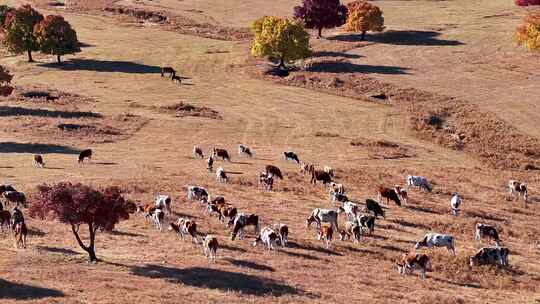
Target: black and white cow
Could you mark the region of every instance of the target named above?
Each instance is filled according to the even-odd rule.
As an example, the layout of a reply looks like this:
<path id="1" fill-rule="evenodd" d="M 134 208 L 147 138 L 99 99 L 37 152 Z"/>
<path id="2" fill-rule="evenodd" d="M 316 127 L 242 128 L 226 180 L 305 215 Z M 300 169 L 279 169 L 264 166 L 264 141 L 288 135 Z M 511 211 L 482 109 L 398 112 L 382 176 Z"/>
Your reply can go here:
<path id="1" fill-rule="evenodd" d="M 284 155 L 285 160 L 294 161 L 298 164 L 300 164 L 300 161 L 296 153 L 295 153 L 291 151 L 287 151 L 283 153 Z"/>
<path id="2" fill-rule="evenodd" d="M 200 201 L 200 200 L 204 199 L 208 200 L 208 193 L 206 189 L 202 187 L 196 186 L 188 186 L 187 189 L 187 199 L 190 200 L 196 200 Z"/>
<path id="3" fill-rule="evenodd" d="M 510 195 L 513 197 L 514 193 L 518 193 L 518 197 L 521 195 L 525 203 L 527 203 L 529 194 L 528 193 L 528 189 L 526 184 L 514 180 L 510 180 L 508 184 L 508 190 Z"/>
<path id="4" fill-rule="evenodd" d="M 238 147 L 238 152 L 239 156 L 243 156 L 252 157 L 253 155 L 250 148 L 247 146 L 240 144 Z"/>
<path id="5" fill-rule="evenodd" d="M 312 211 L 311 215 L 307 218 L 306 223 L 306 227 L 309 227 L 314 221 L 317 226 L 317 228 L 321 228 L 322 223 L 329 223 L 334 227 L 335 231 L 338 231 L 338 213 L 336 210 L 324 209 L 317 208 Z"/>
<path id="6" fill-rule="evenodd" d="M 418 176 L 408 175 L 406 179 L 407 189 L 414 187 L 425 191 L 430 192 L 432 191 L 432 187 L 426 178 L 422 176 Z"/>
<path id="7" fill-rule="evenodd" d="M 487 225 L 482 223 L 478 223 L 476 224 L 475 235 L 475 239 L 477 242 L 481 242 L 481 238 L 485 237 L 490 239 L 494 241 L 497 246 L 500 246 L 500 241 L 499 234 L 496 228 L 490 225 Z"/>
<path id="8" fill-rule="evenodd" d="M 160 209 L 165 210 L 170 214 L 171 212 L 171 202 L 172 200 L 170 196 L 166 195 L 157 195 L 155 199 L 155 207 Z"/>
<path id="9" fill-rule="evenodd" d="M 502 266 L 508 266 L 509 249 L 505 247 L 484 247 L 479 250 L 474 256 L 469 256 L 469 263 L 471 267 L 475 266 L 486 265 L 496 265 L 498 264 Z"/>
<path id="10" fill-rule="evenodd" d="M 424 236 L 424 238 L 416 243 L 415 248 L 416 249 L 423 247 L 431 248 L 436 247 L 445 247 L 455 256 L 455 248 L 454 237 L 450 235 L 435 233 L 429 233 Z"/>

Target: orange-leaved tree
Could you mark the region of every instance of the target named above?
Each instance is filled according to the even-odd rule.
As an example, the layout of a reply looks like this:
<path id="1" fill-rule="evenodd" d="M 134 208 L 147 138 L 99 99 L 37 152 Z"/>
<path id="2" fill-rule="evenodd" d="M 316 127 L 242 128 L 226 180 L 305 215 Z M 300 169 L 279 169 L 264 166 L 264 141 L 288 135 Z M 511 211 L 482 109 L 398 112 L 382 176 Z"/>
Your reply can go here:
<path id="1" fill-rule="evenodd" d="M 531 13 L 525 16 L 523 24 L 517 28 L 514 38 L 518 44 L 523 45 L 529 50 L 534 51 L 540 51 L 540 11 L 535 13 Z"/>
<path id="2" fill-rule="evenodd" d="M 76 52 L 80 52 L 80 50 L 76 32 L 67 21 L 66 22 L 62 16 L 49 15 L 34 27 L 34 34 L 37 40 L 41 52 L 57 56 L 57 62 L 61 64 L 61 56 L 67 54 L 71 54 Z"/>
<path id="3" fill-rule="evenodd" d="M 367 31 L 372 31 L 379 32 L 384 29 L 384 19 L 382 15 L 382 10 L 378 7 L 374 5 L 364 1 L 355 1 L 347 4 L 348 10 L 348 15 L 347 20 L 345 24 L 345 29 L 350 32 L 361 32 L 361 40 L 365 40 L 365 35 Z"/>

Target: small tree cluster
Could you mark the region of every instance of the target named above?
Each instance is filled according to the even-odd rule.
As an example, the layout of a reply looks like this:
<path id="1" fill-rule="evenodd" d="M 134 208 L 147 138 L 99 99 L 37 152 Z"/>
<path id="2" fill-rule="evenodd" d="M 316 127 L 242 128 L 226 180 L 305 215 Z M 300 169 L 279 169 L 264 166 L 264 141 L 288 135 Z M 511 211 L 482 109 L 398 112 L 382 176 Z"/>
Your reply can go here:
<path id="1" fill-rule="evenodd" d="M 270 16 L 266 16 L 257 20 L 253 23 L 252 28 L 255 34 L 254 40 L 251 49 L 252 54 L 257 57 L 268 57 L 272 59 L 279 59 L 279 68 L 285 68 L 285 62 L 306 58 L 311 54 L 309 43 L 309 35 L 306 31 L 301 23 L 292 21 L 288 19 Z"/>
<path id="2" fill-rule="evenodd" d="M 339 0 L 303 0 L 301 6 L 294 7 L 294 18 L 303 21 L 306 28 L 318 30 L 318 38 L 322 38 L 322 28 L 332 28 L 340 26 L 344 24 L 347 18 L 347 7 L 341 4 Z"/>
<path id="3" fill-rule="evenodd" d="M 47 16 L 46 18 L 41 14 L 29 5 L 24 5 L 16 9 L 3 5 L 0 8 L 0 19 L 2 42 L 9 52 L 16 54 L 27 53 L 29 62 L 33 62 L 32 52 L 37 51 L 57 56 L 57 60 L 60 64 L 60 56 L 77 52 L 79 52 L 78 42 L 76 32 L 72 29 L 71 25 L 60 16 Z"/>
<path id="4" fill-rule="evenodd" d="M 0 66 L 0 96 L 8 96 L 12 93 L 13 89 L 13 88 L 10 84 L 13 76 L 9 74 L 9 72 L 2 66 Z"/>
<path id="5" fill-rule="evenodd" d="M 524 45 L 528 50 L 533 51 L 540 51 L 540 12 L 536 12 L 525 16 L 523 24 L 517 28 L 514 38 L 519 45 Z"/>
<path id="6" fill-rule="evenodd" d="M 118 222 L 129 218 L 129 213 L 132 212 L 133 204 L 125 200 L 117 187 L 110 187 L 100 191 L 88 186 L 81 184 L 73 184 L 65 182 L 51 186 L 45 184 L 38 187 L 38 194 L 30 209 L 30 216 L 42 219 L 49 219 L 53 218 L 57 219 L 62 223 L 70 225 L 73 233 L 80 247 L 88 253 L 91 262 L 97 261 L 95 250 L 95 237 L 98 230 L 111 231 Z M 78 228 L 82 225 L 86 225 L 88 229 L 89 241 L 88 245 L 85 245 L 80 236 Z"/>
<path id="7" fill-rule="evenodd" d="M 384 29 L 384 19 L 380 8 L 367 2 L 363 1 L 355 1 L 347 4 L 348 10 L 348 16 L 347 20 L 345 24 L 345 29 L 350 32 L 361 32 L 361 40 L 365 40 L 365 35 L 367 31 L 374 31 L 379 32 Z"/>

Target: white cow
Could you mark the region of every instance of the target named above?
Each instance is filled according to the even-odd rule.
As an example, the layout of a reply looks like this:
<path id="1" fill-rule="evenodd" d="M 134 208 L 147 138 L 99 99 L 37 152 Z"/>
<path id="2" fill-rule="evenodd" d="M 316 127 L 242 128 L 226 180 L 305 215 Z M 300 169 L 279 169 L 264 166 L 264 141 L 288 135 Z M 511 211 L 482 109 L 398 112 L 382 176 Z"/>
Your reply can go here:
<path id="1" fill-rule="evenodd" d="M 153 212 L 152 217 L 157 229 L 160 231 L 162 231 L 163 224 L 164 220 L 164 213 L 161 209 L 157 209 Z"/>
<path id="2" fill-rule="evenodd" d="M 324 209 L 317 208 L 312 211 L 312 212 L 310 216 L 306 221 L 306 225 L 308 228 L 311 224 L 311 223 L 315 222 L 317 226 L 317 228 L 320 228 L 322 223 L 327 222 L 325 223 L 329 223 L 334 227 L 335 231 L 338 231 L 338 213 L 336 210 Z"/>
<path id="3" fill-rule="evenodd" d="M 459 194 L 455 193 L 452 197 L 450 203 L 453 214 L 457 216 L 460 211 L 460 207 L 462 203 L 462 198 Z"/>
<path id="4" fill-rule="evenodd" d="M 216 172 L 216 177 L 219 182 L 224 182 L 224 183 L 228 182 L 228 177 L 225 172 L 223 168 L 221 167 L 219 167 Z"/>
<path id="5" fill-rule="evenodd" d="M 340 207 L 340 211 L 341 209 L 349 218 L 353 220 L 356 219 L 359 208 L 358 204 L 354 203 L 350 201 L 346 201 L 343 205 L 343 207 Z"/>
<path id="6" fill-rule="evenodd" d="M 257 246 L 258 242 L 262 242 L 266 246 L 268 251 L 274 250 L 277 245 L 277 241 L 280 239 L 278 233 L 273 229 L 269 227 L 264 227 L 254 241 L 253 246 Z"/>
<path id="7" fill-rule="evenodd" d="M 170 214 L 171 212 L 171 197 L 167 195 L 157 195 L 155 201 L 155 207 L 160 209 L 165 210 Z"/>
<path id="8" fill-rule="evenodd" d="M 437 233 L 427 233 L 423 239 L 416 243 L 415 248 L 416 249 L 423 247 L 431 248 L 436 247 L 445 247 L 451 252 L 455 255 L 455 250 L 454 237 L 450 235 L 441 234 Z"/>
<path id="9" fill-rule="evenodd" d="M 430 192 L 432 191 L 432 188 L 430 184 L 425 177 L 421 176 L 417 176 L 409 175 L 406 178 L 407 190 L 411 187 L 415 187 L 425 191 Z"/>

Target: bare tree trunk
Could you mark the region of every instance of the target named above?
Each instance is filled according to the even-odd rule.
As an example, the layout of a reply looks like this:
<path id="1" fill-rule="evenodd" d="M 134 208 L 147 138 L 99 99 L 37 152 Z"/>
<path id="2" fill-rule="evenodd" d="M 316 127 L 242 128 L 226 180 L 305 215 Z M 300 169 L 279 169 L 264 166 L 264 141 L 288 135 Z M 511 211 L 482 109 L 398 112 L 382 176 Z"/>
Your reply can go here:
<path id="1" fill-rule="evenodd" d="M 318 34 L 317 38 L 322 38 L 322 28 L 318 28 Z"/>
<path id="2" fill-rule="evenodd" d="M 34 62 L 33 58 L 32 57 L 31 51 L 29 50 L 27 50 L 28 58 L 28 62 Z"/>
<path id="3" fill-rule="evenodd" d="M 361 41 L 365 40 L 365 37 L 366 31 L 363 31 L 361 34 Z"/>
<path id="4" fill-rule="evenodd" d="M 61 55 L 57 55 L 57 60 L 58 64 L 61 64 Z"/>
<path id="5" fill-rule="evenodd" d="M 90 238 L 90 245 L 88 246 L 84 245 L 84 244 L 81 239 L 78 232 L 80 226 L 72 224 L 72 226 L 71 224 L 73 234 L 74 234 L 79 245 L 79 246 L 89 254 L 89 258 L 90 262 L 95 262 L 98 260 L 95 253 L 94 243 L 95 237 L 95 229 L 93 229 L 92 223 L 88 224 L 89 228 Z"/>
<path id="6" fill-rule="evenodd" d="M 284 58 L 282 57 L 281 56 L 280 61 L 279 68 L 281 69 L 285 69 Z"/>

